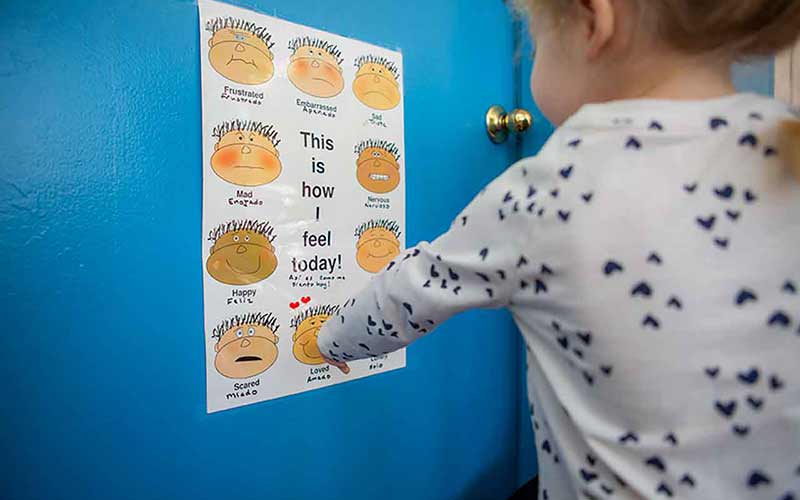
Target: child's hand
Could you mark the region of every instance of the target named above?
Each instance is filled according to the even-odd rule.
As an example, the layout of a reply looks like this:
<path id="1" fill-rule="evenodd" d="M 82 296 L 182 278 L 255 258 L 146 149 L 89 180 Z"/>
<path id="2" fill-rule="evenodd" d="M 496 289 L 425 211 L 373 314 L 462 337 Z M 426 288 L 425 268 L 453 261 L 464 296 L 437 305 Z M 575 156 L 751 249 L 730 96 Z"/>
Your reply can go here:
<path id="1" fill-rule="evenodd" d="M 346 363 L 342 362 L 335 361 L 326 357 L 323 354 L 323 359 L 329 364 L 334 366 L 338 368 L 345 374 L 349 374 L 350 370 L 349 366 Z"/>

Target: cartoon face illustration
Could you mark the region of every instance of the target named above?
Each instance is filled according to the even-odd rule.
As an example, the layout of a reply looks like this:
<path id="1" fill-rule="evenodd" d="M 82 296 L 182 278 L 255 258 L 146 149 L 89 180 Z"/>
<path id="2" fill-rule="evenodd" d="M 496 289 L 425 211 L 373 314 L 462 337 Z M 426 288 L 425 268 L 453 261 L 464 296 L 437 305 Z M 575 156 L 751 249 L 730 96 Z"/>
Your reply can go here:
<path id="1" fill-rule="evenodd" d="M 222 76 L 237 83 L 252 85 L 265 83 L 272 78 L 274 71 L 271 36 L 264 27 L 258 27 L 253 23 L 230 17 L 219 18 L 207 21 L 206 30 L 211 32 L 212 36 L 209 42 L 209 60 L 212 67 Z"/>
<path id="2" fill-rule="evenodd" d="M 382 220 L 372 220 L 363 224 L 356 229 L 355 236 L 358 237 L 356 259 L 361 268 L 370 273 L 378 273 L 388 265 L 400 252 L 400 244 L 399 240 L 400 234 L 399 225 L 394 221 Z"/>
<path id="3" fill-rule="evenodd" d="M 272 125 L 267 125 L 254 121 L 246 121 L 234 120 L 215 127 L 213 135 L 218 141 L 215 145 L 215 150 L 211 158 L 211 166 L 215 173 L 224 180 L 233 184 L 244 186 L 259 186 L 273 181 L 280 175 L 282 168 L 277 147 L 280 142 Z"/>
<path id="4" fill-rule="evenodd" d="M 400 102 L 399 71 L 394 63 L 383 57 L 369 55 L 359 57 L 354 63 L 358 69 L 353 84 L 353 91 L 356 97 L 365 105 L 376 110 L 388 110 L 397 106 Z"/>
<path id="5" fill-rule="evenodd" d="M 357 178 L 362 187 L 371 192 L 380 194 L 389 192 L 395 189 L 400 182 L 399 161 L 399 151 L 395 144 L 380 140 L 366 140 L 356 146 L 355 152 L 358 156 L 357 161 Z"/>
<path id="6" fill-rule="evenodd" d="M 208 272 L 213 278 L 222 283 L 232 285 L 247 285 L 258 282 L 270 276 L 275 270 L 277 266 L 277 259 L 274 247 L 272 243 L 275 238 L 272 227 L 267 221 L 244 220 L 237 220 L 225 223 L 211 231 L 208 239 L 213 242 L 206 267 Z"/>
<path id="7" fill-rule="evenodd" d="M 276 334 L 278 327 L 276 319 L 272 314 L 256 313 L 242 314 L 223 322 L 213 330 L 212 337 L 216 339 L 214 365 L 218 372 L 225 377 L 238 379 L 252 377 L 265 371 L 273 365 L 278 356 L 278 338 Z"/>
<path id="8" fill-rule="evenodd" d="M 308 309 L 293 319 L 291 325 L 295 330 L 293 337 L 293 354 L 298 361 L 305 364 L 313 365 L 317 365 L 325 363 L 317 344 L 317 336 L 322 326 L 329 318 L 338 314 L 338 306 L 332 306 L 325 305 L 321 306 L 316 306 Z"/>
<path id="9" fill-rule="evenodd" d="M 325 41 L 305 36 L 290 41 L 289 49 L 293 51 L 287 72 L 290 80 L 297 88 L 307 94 L 317 97 L 328 98 L 338 95 L 344 89 L 344 82 L 341 65 L 341 53 L 336 46 Z"/>

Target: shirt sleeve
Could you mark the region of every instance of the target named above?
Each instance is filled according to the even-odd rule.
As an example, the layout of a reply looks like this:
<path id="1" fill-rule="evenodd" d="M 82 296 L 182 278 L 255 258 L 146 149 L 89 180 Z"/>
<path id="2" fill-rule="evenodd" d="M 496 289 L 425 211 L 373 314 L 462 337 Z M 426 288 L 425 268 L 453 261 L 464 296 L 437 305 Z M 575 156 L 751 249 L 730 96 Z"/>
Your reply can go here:
<path id="1" fill-rule="evenodd" d="M 345 362 L 381 355 L 400 349 L 432 331 L 455 313 L 474 308 L 496 308 L 506 306 L 519 285 L 517 270 L 524 258 L 522 251 L 529 232 L 529 187 L 523 180 L 527 173 L 525 164 L 521 162 L 514 165 L 485 188 L 454 221 L 448 231 L 431 243 L 423 242 L 398 256 L 359 293 L 341 305 L 339 315 L 328 320 L 319 333 L 318 342 L 321 353 L 334 360 Z"/>

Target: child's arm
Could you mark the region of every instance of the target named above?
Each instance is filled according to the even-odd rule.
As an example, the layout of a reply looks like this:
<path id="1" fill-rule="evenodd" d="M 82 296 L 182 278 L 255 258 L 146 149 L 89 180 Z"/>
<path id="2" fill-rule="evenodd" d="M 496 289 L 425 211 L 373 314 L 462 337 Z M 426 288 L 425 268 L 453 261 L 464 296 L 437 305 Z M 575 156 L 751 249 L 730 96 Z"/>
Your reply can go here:
<path id="1" fill-rule="evenodd" d="M 532 200 L 524 166 L 518 163 L 491 183 L 455 220 L 449 231 L 431 243 L 424 242 L 400 255 L 360 293 L 343 304 L 339 315 L 326 322 L 319 334 L 318 345 L 323 356 L 340 363 L 384 354 L 401 348 L 428 333 L 451 316 L 466 309 L 501 307 L 507 305 L 512 295 L 521 285 L 517 272 L 527 263 L 522 250 L 528 235 L 529 220 L 536 215 L 529 207 Z"/>

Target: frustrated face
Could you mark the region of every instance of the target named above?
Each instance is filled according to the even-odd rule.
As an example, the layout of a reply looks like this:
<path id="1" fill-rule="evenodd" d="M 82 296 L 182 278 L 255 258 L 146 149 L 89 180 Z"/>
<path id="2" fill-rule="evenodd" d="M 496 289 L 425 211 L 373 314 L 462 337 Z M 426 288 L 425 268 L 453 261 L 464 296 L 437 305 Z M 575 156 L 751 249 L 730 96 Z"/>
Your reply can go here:
<path id="1" fill-rule="evenodd" d="M 293 336 L 293 353 L 296 359 L 302 363 L 312 365 L 317 365 L 325 363 L 317 344 L 317 336 L 322 326 L 331 316 L 327 314 L 318 314 L 309 317 L 302 321 L 298 326 Z"/>
<path id="2" fill-rule="evenodd" d="M 264 83 L 271 79 L 274 73 L 273 56 L 267 44 L 259 37 L 249 31 L 231 28 L 217 30 L 209 41 L 209 59 L 213 68 L 224 77 L 238 83 L 253 85 Z"/>
<path id="3" fill-rule="evenodd" d="M 357 250 L 356 259 L 360 267 L 366 271 L 372 273 L 377 273 L 386 267 L 400 252 L 400 242 L 393 232 L 381 227 L 364 230 L 357 243 Z"/>
<path id="4" fill-rule="evenodd" d="M 395 156 L 382 148 L 376 147 L 369 147 L 360 153 L 357 160 L 357 178 L 362 187 L 374 193 L 380 194 L 389 192 L 395 189 L 400 182 L 399 166 Z"/>
<path id="5" fill-rule="evenodd" d="M 375 63 L 365 63 L 359 67 L 353 85 L 353 90 L 356 97 L 364 104 L 374 109 L 381 110 L 388 110 L 397 106 L 400 101 L 400 93 L 399 84 L 393 73 L 384 65 Z"/>
<path id="6" fill-rule="evenodd" d="M 280 175 L 282 168 L 278 151 L 271 140 L 258 132 L 238 130 L 233 130 L 224 134 L 215 145 L 215 151 L 211 158 L 211 167 L 217 175 L 228 182 L 243 186 L 259 186 L 273 181 Z"/>
<path id="7" fill-rule="evenodd" d="M 287 72 L 290 80 L 296 87 L 307 94 L 318 97 L 326 98 L 338 95 L 344 89 L 344 81 L 341 68 L 336 57 L 324 49 L 305 45 L 297 48 L 292 56 Z"/>
<path id="8" fill-rule="evenodd" d="M 236 230 L 227 232 L 218 238 L 211 249 L 211 254 L 207 262 L 207 269 L 210 275 L 216 280 L 229 285 L 246 285 L 258 282 L 270 276 L 275 270 L 277 266 L 277 259 L 275 255 L 273 246 L 266 236 L 250 230 Z"/>
<path id="9" fill-rule="evenodd" d="M 219 339 L 215 347 L 216 355 L 214 365 L 218 372 L 227 378 L 248 378 L 264 372 L 274 364 L 278 355 L 278 336 L 267 327 L 259 324 L 245 324 L 228 329 Z"/>

